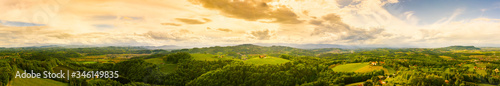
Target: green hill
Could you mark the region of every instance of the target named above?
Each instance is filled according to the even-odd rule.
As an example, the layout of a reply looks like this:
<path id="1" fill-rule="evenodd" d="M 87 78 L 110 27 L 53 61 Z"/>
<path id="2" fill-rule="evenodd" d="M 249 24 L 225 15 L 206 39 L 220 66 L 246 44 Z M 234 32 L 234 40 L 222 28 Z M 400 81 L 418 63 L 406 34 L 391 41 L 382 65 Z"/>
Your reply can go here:
<path id="1" fill-rule="evenodd" d="M 279 64 L 289 62 L 289 60 L 275 57 L 269 57 L 267 58 L 254 58 L 246 60 L 245 63 L 255 64 L 259 65 L 264 64 Z"/>
<path id="2" fill-rule="evenodd" d="M 449 50 L 480 50 L 480 48 L 477 48 L 473 46 L 451 46 L 447 47 L 441 48 L 438 49 Z"/>

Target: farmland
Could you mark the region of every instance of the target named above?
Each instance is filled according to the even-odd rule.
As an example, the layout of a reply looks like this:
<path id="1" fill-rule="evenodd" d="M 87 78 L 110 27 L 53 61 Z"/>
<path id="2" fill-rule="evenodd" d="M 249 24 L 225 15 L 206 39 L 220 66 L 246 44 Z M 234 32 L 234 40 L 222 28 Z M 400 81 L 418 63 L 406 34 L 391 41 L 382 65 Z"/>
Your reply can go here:
<path id="1" fill-rule="evenodd" d="M 484 50 L 468 47 L 464 51 L 461 47 L 428 49 L 424 48 L 408 49 L 380 49 L 350 50 L 350 53 L 340 49 L 332 49 L 304 50 L 280 46 L 265 47 L 252 45 L 241 45 L 237 46 L 184 49 L 168 51 L 160 50 L 132 50 L 122 50 L 128 48 L 121 48 L 113 47 L 103 53 L 81 52 L 88 49 L 76 48 L 72 50 L 55 48 L 15 49 L 4 49 L 0 55 L 4 55 L 0 60 L 2 76 L 2 85 L 29 85 L 44 84 L 57 86 L 62 85 L 76 85 L 80 84 L 95 85 L 196 85 L 255 85 L 259 86 L 264 85 L 357 85 L 361 84 L 376 85 L 449 85 L 498 85 L 500 72 L 498 68 L 500 63 L 494 49 Z M 72 79 L 68 80 L 56 79 L 33 79 L 11 78 L 16 72 L 12 70 L 32 70 L 36 72 L 45 71 L 83 71 L 96 70 L 119 71 L 120 79 Z M 15 51 L 24 53 L 11 53 Z M 123 53 L 125 51 L 132 53 Z M 120 49 L 115 51 L 112 49 Z"/>
<path id="2" fill-rule="evenodd" d="M 352 63 L 348 64 L 342 65 L 337 66 L 332 69 L 333 71 L 344 72 L 354 72 L 366 66 L 369 66 L 368 63 Z"/>
<path id="3" fill-rule="evenodd" d="M 84 64 L 101 63 L 116 63 L 122 61 L 124 61 L 133 57 L 149 55 L 150 54 L 107 54 L 105 55 L 100 55 L 90 56 L 86 56 L 78 58 L 70 58 L 71 60 Z"/>
<path id="4" fill-rule="evenodd" d="M 290 61 L 282 58 L 272 57 L 269 57 L 265 58 L 255 58 L 249 59 L 243 62 L 247 63 L 260 65 L 265 64 L 279 64 L 288 62 Z"/>

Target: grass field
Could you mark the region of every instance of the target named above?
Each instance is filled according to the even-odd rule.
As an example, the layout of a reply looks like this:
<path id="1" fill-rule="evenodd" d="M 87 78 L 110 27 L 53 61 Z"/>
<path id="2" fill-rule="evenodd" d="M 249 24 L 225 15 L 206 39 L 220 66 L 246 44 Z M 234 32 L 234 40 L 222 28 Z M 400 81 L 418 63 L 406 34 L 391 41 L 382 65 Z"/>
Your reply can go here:
<path id="1" fill-rule="evenodd" d="M 243 62 L 247 63 L 260 65 L 265 64 L 279 64 L 289 62 L 289 60 L 275 57 L 272 57 L 268 56 L 268 58 L 252 58 L 245 61 Z"/>
<path id="2" fill-rule="evenodd" d="M 453 60 L 453 58 L 448 56 L 438 56 L 441 58 L 448 60 Z"/>
<path id="3" fill-rule="evenodd" d="M 57 81 L 51 79 L 37 78 L 14 78 L 11 82 L 11 86 L 38 86 L 42 85 L 51 86 L 67 86 L 70 84 L 66 83 L 65 83 Z M 17 70 L 21 72 L 23 70 Z"/>
<path id="4" fill-rule="evenodd" d="M 144 61 L 155 64 L 159 64 L 164 63 L 164 60 L 161 58 L 149 58 L 151 59 L 147 59 Z"/>
<path id="5" fill-rule="evenodd" d="M 101 63 L 110 63 L 108 62 L 116 63 L 122 61 L 128 60 L 130 58 L 138 56 L 151 55 L 149 54 L 108 54 L 104 55 L 89 56 L 85 56 L 81 58 L 69 58 L 72 60 L 82 64 L 86 64 Z"/>
<path id="6" fill-rule="evenodd" d="M 373 66 L 367 65 L 369 66 L 365 66 L 353 72 L 363 73 L 368 72 L 379 70 L 385 69 L 381 66 Z"/>
<path id="7" fill-rule="evenodd" d="M 372 66 L 367 63 L 351 63 L 349 64 L 339 65 L 331 69 L 338 72 L 355 72 L 362 73 L 374 71 L 379 70 L 384 70 L 384 71 L 386 74 L 395 73 L 395 70 L 389 67 L 385 68 L 382 66 Z"/>
<path id="8" fill-rule="evenodd" d="M 340 65 L 333 68 L 332 69 L 333 71 L 342 72 L 354 72 L 361 68 L 366 67 L 364 66 L 368 66 L 368 63 L 350 63 L 348 64 Z"/>

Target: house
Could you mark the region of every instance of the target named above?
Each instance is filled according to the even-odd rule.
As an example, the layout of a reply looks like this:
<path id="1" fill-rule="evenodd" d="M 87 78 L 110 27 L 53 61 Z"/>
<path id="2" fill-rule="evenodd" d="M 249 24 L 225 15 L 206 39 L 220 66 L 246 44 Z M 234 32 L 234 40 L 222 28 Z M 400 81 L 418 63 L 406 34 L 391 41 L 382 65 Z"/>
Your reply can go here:
<path id="1" fill-rule="evenodd" d="M 259 55 L 259 58 L 266 58 L 266 55 Z"/>
<path id="2" fill-rule="evenodd" d="M 372 62 L 370 63 L 374 66 L 377 65 L 377 62 Z"/>

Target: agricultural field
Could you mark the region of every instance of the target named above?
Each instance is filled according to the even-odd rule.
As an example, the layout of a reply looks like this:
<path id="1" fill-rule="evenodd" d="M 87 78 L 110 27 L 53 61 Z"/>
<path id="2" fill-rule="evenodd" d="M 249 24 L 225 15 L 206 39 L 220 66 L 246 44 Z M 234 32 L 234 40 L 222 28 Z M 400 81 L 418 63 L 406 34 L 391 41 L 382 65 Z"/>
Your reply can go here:
<path id="1" fill-rule="evenodd" d="M 105 55 L 100 55 L 90 56 L 86 56 L 79 58 L 69 58 L 72 60 L 77 62 L 78 63 L 84 64 L 101 63 L 115 63 L 128 60 L 129 59 L 133 57 L 149 55 L 151 54 L 107 54 Z"/>
<path id="2" fill-rule="evenodd" d="M 353 72 L 361 73 L 372 72 L 373 71 L 385 69 L 381 66 L 375 66 L 367 65 L 369 66 L 364 66 L 364 67 L 357 69 L 359 70 L 357 70 Z"/>
<path id="3" fill-rule="evenodd" d="M 309 53 L 293 52 L 301 55 L 282 54 L 276 57 L 277 54 L 272 52 L 256 52 L 263 49 L 271 51 L 276 50 L 285 49 L 297 51 L 303 51 L 298 49 L 279 47 L 258 47 L 262 49 L 245 48 L 249 44 L 241 47 L 236 47 L 233 49 L 240 49 L 245 52 L 233 52 L 231 49 L 226 52 L 219 51 L 214 54 L 206 53 L 189 53 L 180 51 L 194 51 L 187 49 L 179 51 L 160 51 L 164 53 L 138 54 L 94 54 L 94 56 L 76 56 L 69 58 L 65 58 L 64 55 L 68 55 L 72 56 L 76 54 L 56 53 L 60 51 L 46 52 L 48 50 L 43 49 L 37 50 L 45 52 L 28 51 L 25 51 L 16 58 L 17 53 L 8 52 L 4 52 L 3 55 L 11 55 L 0 59 L 1 75 L 8 76 L 12 74 L 11 69 L 30 69 L 40 71 L 51 69 L 55 72 L 64 71 L 73 71 L 73 69 L 84 70 L 113 70 L 120 71 L 120 79 L 88 79 L 72 80 L 68 81 L 56 79 L 14 79 L 6 81 L 10 85 L 28 85 L 45 84 L 54 86 L 71 84 L 71 85 L 84 83 L 95 86 L 109 84 L 120 85 L 131 84 L 126 82 L 132 81 L 134 85 L 199 85 L 240 85 L 240 83 L 247 85 L 255 85 L 259 86 L 264 85 L 332 85 L 358 85 L 364 83 L 372 85 L 403 85 L 440 85 L 498 85 L 500 73 L 496 72 L 499 63 L 496 59 L 496 55 L 490 51 L 467 50 L 431 49 L 385 49 L 363 50 L 355 50 L 349 53 L 331 53 L 323 52 L 329 50 L 310 50 L 316 53 Z M 265 64 L 284 64 L 282 65 L 263 65 Z M 205 51 L 204 48 L 195 50 L 198 51 Z M 250 52 L 243 49 L 256 50 Z M 279 83 L 281 82 L 297 82 L 295 83 Z M 449 83 L 445 83 L 445 80 L 454 82 Z M 317 53 L 322 55 L 308 55 Z M 222 50 L 220 49 L 206 49 L 209 50 Z M 106 64 L 93 64 L 95 63 L 108 63 Z M 278 51 L 281 52 L 286 52 L 293 53 L 288 51 Z M 230 82 L 240 82 L 238 83 L 228 83 Z"/>
<path id="4" fill-rule="evenodd" d="M 337 67 L 332 68 L 333 71 L 342 72 L 354 72 L 366 66 L 369 66 L 368 62 L 364 62 L 366 63 L 352 63 L 341 65 L 335 66 Z"/>
<path id="5" fill-rule="evenodd" d="M 342 72 L 350 72 L 363 73 L 370 72 L 378 70 L 385 70 L 383 71 L 387 74 L 395 73 L 395 70 L 391 68 L 390 67 L 386 68 L 382 66 L 373 66 L 369 64 L 367 63 L 369 62 L 365 62 L 363 63 L 352 63 L 341 65 L 336 66 L 333 68 L 332 69 L 333 71 Z"/>
<path id="6" fill-rule="evenodd" d="M 451 60 L 452 60 L 454 59 L 448 56 L 438 56 L 444 59 Z"/>
<path id="7" fill-rule="evenodd" d="M 289 62 L 289 60 L 281 58 L 273 57 L 268 56 L 267 58 L 253 58 L 243 61 L 246 63 L 261 65 L 264 64 L 279 64 Z"/>

